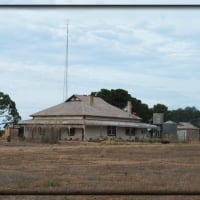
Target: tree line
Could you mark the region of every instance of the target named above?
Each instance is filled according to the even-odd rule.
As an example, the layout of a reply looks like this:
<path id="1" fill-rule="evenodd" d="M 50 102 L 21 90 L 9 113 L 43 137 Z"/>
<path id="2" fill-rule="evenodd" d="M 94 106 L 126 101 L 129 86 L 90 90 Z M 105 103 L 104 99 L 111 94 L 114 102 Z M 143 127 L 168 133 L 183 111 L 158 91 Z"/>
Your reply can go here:
<path id="1" fill-rule="evenodd" d="M 166 121 L 170 120 L 178 123 L 179 122 L 191 122 L 196 125 L 200 127 L 200 112 L 195 106 L 191 107 L 179 108 L 175 110 L 169 110 L 167 106 L 159 103 L 154 105 L 151 109 L 149 106 L 141 101 L 141 100 L 131 96 L 128 92 L 128 91 L 121 89 L 112 89 L 110 90 L 106 89 L 102 89 L 99 91 L 95 92 L 91 92 L 91 95 L 95 96 L 100 97 L 106 101 L 107 102 L 121 109 L 124 109 L 127 105 L 127 101 L 131 101 L 132 103 L 132 112 L 142 118 L 144 122 L 151 123 L 152 119 L 153 113 L 164 113 L 164 120 Z"/>

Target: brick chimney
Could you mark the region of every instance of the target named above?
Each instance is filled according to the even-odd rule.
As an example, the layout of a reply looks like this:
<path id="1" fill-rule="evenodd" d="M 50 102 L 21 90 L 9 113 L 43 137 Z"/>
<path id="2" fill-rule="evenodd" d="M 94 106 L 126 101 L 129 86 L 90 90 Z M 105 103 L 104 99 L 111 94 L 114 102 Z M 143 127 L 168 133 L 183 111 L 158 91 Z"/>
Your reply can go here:
<path id="1" fill-rule="evenodd" d="M 127 103 L 127 109 L 128 113 L 132 114 L 132 103 L 133 102 L 129 101 Z"/>
<path id="2" fill-rule="evenodd" d="M 93 104 L 93 96 L 92 95 L 88 95 L 88 104 L 92 106 Z"/>

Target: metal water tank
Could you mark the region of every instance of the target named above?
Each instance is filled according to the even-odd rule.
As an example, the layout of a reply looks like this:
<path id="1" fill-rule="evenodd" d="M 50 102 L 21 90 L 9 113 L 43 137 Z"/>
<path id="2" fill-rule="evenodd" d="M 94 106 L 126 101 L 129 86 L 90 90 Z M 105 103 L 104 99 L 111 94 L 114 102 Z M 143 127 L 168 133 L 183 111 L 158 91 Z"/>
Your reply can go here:
<path id="1" fill-rule="evenodd" d="M 159 125 L 163 124 L 164 118 L 164 114 L 162 113 L 153 113 L 153 124 L 155 124 Z"/>
<path id="2" fill-rule="evenodd" d="M 172 121 L 167 121 L 163 123 L 163 132 L 162 130 L 163 134 L 177 134 L 177 123 L 176 123 Z"/>

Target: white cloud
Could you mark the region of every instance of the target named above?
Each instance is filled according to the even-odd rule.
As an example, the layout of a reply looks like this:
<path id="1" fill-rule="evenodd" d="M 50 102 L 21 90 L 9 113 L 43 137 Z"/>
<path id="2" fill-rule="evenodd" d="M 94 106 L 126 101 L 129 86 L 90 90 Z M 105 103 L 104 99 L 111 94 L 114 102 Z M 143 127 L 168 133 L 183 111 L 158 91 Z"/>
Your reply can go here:
<path id="1" fill-rule="evenodd" d="M 149 73 L 144 74 L 143 71 L 139 72 L 135 72 L 135 70 L 133 69 L 123 68 L 125 69 L 119 69 L 107 66 L 96 67 L 92 67 L 81 65 L 79 66 L 71 66 L 70 71 L 71 79 L 80 80 L 81 82 L 84 81 L 84 77 L 87 77 L 86 81 L 95 82 L 100 82 L 110 84 L 119 84 L 124 85 L 130 88 L 131 87 L 137 87 L 137 86 L 145 88 L 148 90 L 152 88 L 155 88 L 159 90 L 176 92 L 176 93 L 182 95 L 180 94 L 191 95 L 200 92 L 200 90 L 197 85 L 198 85 L 199 80 L 197 78 L 193 78 L 191 77 L 186 79 L 185 77 L 177 79 L 177 78 L 168 77 L 164 75 L 158 75 L 153 73 L 149 74 Z M 191 92 L 191 85 L 193 86 L 193 90 Z"/>
<path id="2" fill-rule="evenodd" d="M 61 70 L 57 70 L 61 67 L 54 67 L 42 65 L 31 65 L 27 66 L 22 63 L 15 62 L 15 63 L 11 62 L 1 61 L 0 66 L 0 70 L 2 75 L 0 80 L 1 90 L 2 91 L 9 94 L 16 103 L 18 109 L 18 106 L 21 114 L 22 112 L 22 117 L 27 117 L 26 107 L 32 107 L 32 111 L 41 109 L 46 105 L 50 106 L 51 104 L 55 104 L 62 101 L 63 74 Z"/>

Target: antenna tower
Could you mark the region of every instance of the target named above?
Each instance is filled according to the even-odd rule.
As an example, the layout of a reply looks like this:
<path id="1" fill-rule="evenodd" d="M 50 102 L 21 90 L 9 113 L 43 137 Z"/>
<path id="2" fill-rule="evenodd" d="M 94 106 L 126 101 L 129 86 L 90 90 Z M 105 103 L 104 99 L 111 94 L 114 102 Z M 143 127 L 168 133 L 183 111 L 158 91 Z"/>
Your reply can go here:
<path id="1" fill-rule="evenodd" d="M 64 78 L 64 82 L 63 97 L 63 101 L 65 101 L 67 99 L 68 95 L 68 52 L 69 54 L 68 50 L 69 52 L 68 39 L 69 33 L 68 26 L 69 24 L 67 20 L 67 33 L 66 48 L 65 63 L 65 67 Z"/>

